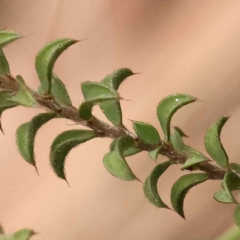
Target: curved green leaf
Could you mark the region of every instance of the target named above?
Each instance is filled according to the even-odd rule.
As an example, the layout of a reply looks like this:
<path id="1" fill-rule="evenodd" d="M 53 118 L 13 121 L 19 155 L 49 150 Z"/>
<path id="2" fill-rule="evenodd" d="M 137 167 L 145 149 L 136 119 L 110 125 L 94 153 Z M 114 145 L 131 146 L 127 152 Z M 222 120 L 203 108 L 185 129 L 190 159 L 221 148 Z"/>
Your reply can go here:
<path id="1" fill-rule="evenodd" d="M 203 173 L 193 173 L 195 174 L 191 174 L 185 175 L 179 178 L 174 184 L 171 191 L 171 199 L 172 205 L 174 209 L 178 214 L 184 218 L 185 218 L 184 214 L 183 205 L 184 199 L 188 191 L 193 187 L 209 179 L 209 177 L 207 174 Z"/>
<path id="2" fill-rule="evenodd" d="M 13 235 L 13 239 L 16 240 L 29 240 L 35 233 L 35 232 L 29 229 L 23 229 L 19 231 L 18 231 Z"/>
<path id="3" fill-rule="evenodd" d="M 36 106 L 37 103 L 32 94 L 28 89 L 22 77 L 18 75 L 17 77 L 16 75 L 16 79 L 19 84 L 19 90 L 17 94 L 11 98 L 11 102 L 12 101 L 18 104 L 23 106 L 32 107 Z"/>
<path id="4" fill-rule="evenodd" d="M 72 105 L 72 103 L 68 93 L 64 84 L 57 76 L 53 74 L 52 79 L 52 93 L 55 99 L 60 103 L 62 103 L 68 105 Z"/>
<path id="5" fill-rule="evenodd" d="M 226 122 L 229 118 L 227 117 L 223 117 L 211 125 L 207 132 L 205 136 L 204 142 L 206 150 L 213 160 L 215 160 L 217 164 L 223 168 L 228 168 L 228 157 L 226 152 L 221 142 L 221 141 L 220 137 L 222 128 Z"/>
<path id="6" fill-rule="evenodd" d="M 114 176 L 123 180 L 130 181 L 137 179 L 135 175 L 133 173 L 129 166 L 124 158 L 123 154 L 124 150 L 128 149 L 134 145 L 134 141 L 131 137 L 127 136 L 123 136 L 125 137 L 120 137 L 115 143 L 114 150 L 108 153 L 104 156 L 103 161 L 104 165 L 109 172 Z"/>
<path id="7" fill-rule="evenodd" d="M 50 154 L 51 166 L 52 166 L 54 171 L 57 176 L 65 180 L 66 180 L 66 178 L 64 170 L 64 166 L 66 158 L 71 149 L 79 145 L 80 144 L 90 140 L 98 136 L 96 134 L 94 131 L 88 130 L 70 130 L 62 133 L 56 137 L 51 146 Z"/>
<path id="8" fill-rule="evenodd" d="M 234 220 L 237 226 L 240 228 L 240 205 L 238 205 L 235 210 L 234 215 Z"/>
<path id="9" fill-rule="evenodd" d="M 155 161 L 156 161 L 158 156 L 159 152 L 161 152 L 161 151 L 163 147 L 164 146 L 160 146 L 158 147 L 154 150 L 149 152 L 148 154 L 151 159 Z"/>
<path id="10" fill-rule="evenodd" d="M 3 30 L 1 31 L 0 32 L 0 48 L 2 48 L 8 44 L 9 43 L 14 41 L 15 40 L 19 39 L 20 37 L 19 33 L 12 31 L 7 31 Z"/>
<path id="11" fill-rule="evenodd" d="M 3 91 L 0 91 L 0 115 L 4 110 L 17 106 L 18 104 L 11 101 L 11 99 L 13 96 L 13 94 L 9 91 L 5 90 L 1 90 Z"/>
<path id="12" fill-rule="evenodd" d="M 182 168 L 182 169 L 186 169 L 190 167 L 194 167 L 195 165 L 199 165 L 198 164 L 206 161 L 206 159 L 200 158 L 188 158 L 184 164 Z"/>
<path id="13" fill-rule="evenodd" d="M 8 73 L 9 75 L 10 71 L 10 70 L 8 62 L 2 49 L 0 49 L 0 75 Z"/>
<path id="14" fill-rule="evenodd" d="M 165 136 L 165 141 L 169 142 L 170 140 L 170 124 L 173 114 L 179 109 L 183 106 L 196 101 L 196 98 L 186 94 L 177 94 L 175 95 L 171 95 L 165 98 L 161 101 L 160 102 L 157 107 L 157 115 L 164 134 Z"/>
<path id="15" fill-rule="evenodd" d="M 64 39 L 59 39 L 55 41 L 48 44 L 43 48 L 40 51 L 37 55 L 35 61 L 35 67 L 39 78 L 43 89 L 45 93 L 49 93 L 51 92 L 52 78 L 52 70 L 54 66 L 55 62 L 62 52 L 72 45 L 79 41 L 75 40 L 66 38 Z"/>
<path id="16" fill-rule="evenodd" d="M 18 128 L 16 132 L 16 141 L 18 148 L 19 151 L 21 155 L 27 162 L 36 167 L 36 165 L 34 153 L 34 144 L 36 135 L 41 126 L 48 122 L 50 120 L 57 117 L 57 113 L 43 113 L 36 116 L 29 122 L 23 124 L 19 127 Z"/>
<path id="17" fill-rule="evenodd" d="M 135 121 L 133 123 L 133 127 L 136 133 L 141 141 L 147 144 L 156 145 L 154 144 L 159 144 L 161 141 L 158 131 L 151 125 L 143 122 L 139 122 Z"/>
<path id="18" fill-rule="evenodd" d="M 143 187 L 144 189 L 144 193 L 145 195 L 151 203 L 157 207 L 162 208 L 169 208 L 162 200 L 159 195 L 157 185 L 157 183 L 160 177 L 168 168 L 171 164 L 170 161 L 166 161 L 166 162 L 159 164 L 155 167 L 146 180 Z"/>
<path id="19" fill-rule="evenodd" d="M 109 75 L 104 78 L 101 82 L 102 83 L 105 85 L 110 87 L 116 90 L 117 90 L 122 82 L 128 77 L 135 74 L 129 69 L 127 68 L 122 68 L 115 71 Z"/>
<path id="20" fill-rule="evenodd" d="M 230 197 L 228 193 L 225 193 L 227 192 L 223 189 L 219 191 L 214 194 L 214 196 L 213 196 L 215 200 L 221 203 L 233 203 L 232 197 Z"/>
<path id="21" fill-rule="evenodd" d="M 227 172 L 224 177 L 223 182 L 223 187 L 226 192 L 232 200 L 233 202 L 237 203 L 237 202 L 233 195 L 232 196 L 232 191 L 236 190 L 240 190 L 240 178 L 236 173 L 232 172 Z"/>

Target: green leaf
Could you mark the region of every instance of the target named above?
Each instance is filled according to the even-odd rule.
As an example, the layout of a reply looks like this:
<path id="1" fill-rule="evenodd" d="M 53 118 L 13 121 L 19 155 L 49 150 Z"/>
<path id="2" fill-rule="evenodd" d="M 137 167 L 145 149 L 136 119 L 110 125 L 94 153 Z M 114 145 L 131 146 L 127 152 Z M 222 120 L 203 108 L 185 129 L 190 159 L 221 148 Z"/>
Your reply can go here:
<path id="1" fill-rule="evenodd" d="M 2 49 L 0 49 L 0 75 L 8 73 L 9 75 L 10 71 L 10 70 L 8 62 L 6 58 Z"/>
<path id="2" fill-rule="evenodd" d="M 81 85 L 82 92 L 84 97 L 86 101 L 97 101 L 100 99 L 106 99 L 104 100 L 115 98 L 119 98 L 119 97 L 118 93 L 114 90 L 100 83 L 87 81 L 88 82 L 83 82 Z"/>
<path id="3" fill-rule="evenodd" d="M 106 100 L 119 99 L 119 96 L 117 92 L 113 89 L 101 83 L 91 82 L 85 82 L 81 84 L 82 92 L 86 101 L 91 101 L 99 105 L 103 112 L 106 117 L 115 125 L 120 126 L 122 123 L 122 115 L 120 105 L 118 101 L 119 100 L 108 101 Z"/>
<path id="4" fill-rule="evenodd" d="M 240 174 L 240 165 L 236 163 L 230 163 L 229 166 L 231 170 L 232 168 L 233 172 L 237 172 L 235 173 Z"/>
<path id="5" fill-rule="evenodd" d="M 224 177 L 223 182 L 223 186 L 226 192 L 232 200 L 234 203 L 238 203 L 237 202 L 233 195 L 232 196 L 232 191 L 236 190 L 240 190 L 240 178 L 236 173 L 232 172 L 227 172 Z"/>
<path id="6" fill-rule="evenodd" d="M 184 218 L 185 218 L 183 207 L 183 205 L 184 199 L 188 191 L 193 187 L 209 179 L 209 177 L 207 174 L 203 173 L 196 173 L 192 174 L 188 174 L 180 177 L 174 184 L 171 191 L 171 199 L 172 205 L 174 209 L 178 214 Z"/>
<path id="7" fill-rule="evenodd" d="M 220 137 L 222 128 L 226 122 L 229 118 L 227 117 L 223 117 L 211 125 L 207 132 L 205 136 L 204 142 L 206 150 L 213 160 L 215 160 L 217 164 L 223 168 L 228 168 L 229 163 L 228 162 L 228 157 L 222 144 L 221 141 Z"/>
<path id="8" fill-rule="evenodd" d="M 108 97 L 107 99 L 103 98 L 104 99 L 98 98 L 100 99 L 96 99 L 89 101 L 83 102 L 80 106 L 78 111 L 79 115 L 82 119 L 87 121 L 91 119 L 92 115 L 92 110 L 94 105 L 103 103 L 104 102 L 108 102 L 110 101 Z M 117 98 L 111 98 L 114 99 L 119 99 Z M 112 113 L 114 113 L 113 111 Z"/>
<path id="9" fill-rule="evenodd" d="M 143 122 L 139 122 L 135 121 L 134 123 L 133 121 L 133 127 L 138 136 L 141 141 L 147 144 L 153 145 L 158 144 L 162 141 L 161 140 L 157 130 L 151 125 Z"/>
<path id="10" fill-rule="evenodd" d="M 194 167 L 195 165 L 199 165 L 198 164 L 206 161 L 206 159 L 200 158 L 188 158 L 184 164 L 182 168 L 182 169 L 186 169 L 190 167 Z"/>
<path id="11" fill-rule="evenodd" d="M 130 181 L 137 179 L 135 175 L 133 173 L 123 156 L 123 151 L 134 145 L 134 141 L 131 137 L 127 136 L 123 136 L 125 137 L 121 137 L 116 141 L 115 145 L 114 150 L 108 153 L 104 156 L 103 161 L 104 165 L 109 172 L 114 176 L 123 180 Z"/>
<path id="12" fill-rule="evenodd" d="M 122 153 L 124 157 L 131 156 L 136 154 L 142 151 L 142 150 L 136 147 L 132 146 L 130 147 L 129 147 L 125 149 L 123 149 Z M 115 139 L 110 145 L 110 151 L 112 151 L 116 148 L 116 144 L 118 141 L 118 139 Z"/>
<path id="13" fill-rule="evenodd" d="M 36 168 L 36 165 L 34 153 L 34 145 L 35 139 L 37 132 L 40 128 L 43 125 L 53 118 L 57 117 L 57 113 L 43 113 L 36 116 L 29 122 L 23 124 L 17 129 L 16 134 L 16 142 L 20 153 L 25 160 Z"/>
<path id="14" fill-rule="evenodd" d="M 182 131 L 184 130 L 182 130 L 178 127 L 174 126 L 176 127 L 173 127 L 175 131 L 177 131 L 181 137 L 189 137 Z"/>
<path id="15" fill-rule="evenodd" d="M 175 133 L 170 135 L 172 136 L 170 138 L 172 144 L 173 144 L 174 149 L 175 149 L 185 154 L 190 158 L 202 159 L 203 161 L 207 160 L 207 157 L 203 155 L 203 154 L 187 145 L 185 145 L 181 137 L 179 132 L 175 129 Z"/>
<path id="16" fill-rule="evenodd" d="M 52 78 L 52 72 L 55 62 L 62 52 L 72 45 L 79 41 L 71 39 L 65 38 L 63 39 L 59 39 L 55 41 L 48 44 L 43 48 L 40 51 L 37 55 L 35 61 L 35 67 L 39 78 L 43 89 L 46 93 L 50 94 L 51 92 Z"/>
<path id="17" fill-rule="evenodd" d="M 70 130 L 62 133 L 56 137 L 51 146 L 50 154 L 51 166 L 52 166 L 55 173 L 58 177 L 63 179 L 66 180 L 66 178 L 64 170 L 64 166 L 66 158 L 71 149 L 79 145 L 80 144 L 90 140 L 98 136 L 96 134 L 94 131 L 88 130 Z"/>
<path id="18" fill-rule="evenodd" d="M 230 197 L 228 193 L 225 193 L 227 192 L 223 189 L 219 191 L 214 194 L 214 196 L 213 196 L 215 200 L 221 203 L 233 203 L 232 197 Z"/>
<path id="19" fill-rule="evenodd" d="M 183 106 L 196 101 L 196 98 L 186 94 L 178 94 L 174 95 L 171 95 L 165 98 L 161 101 L 160 102 L 157 107 L 157 115 L 164 134 L 165 136 L 165 141 L 168 142 L 169 142 L 170 138 L 170 125 L 173 114 L 179 109 Z"/>
<path id="20" fill-rule="evenodd" d="M 237 226 L 240 228 L 240 205 L 238 205 L 235 210 L 234 215 L 234 220 Z"/>
<path id="21" fill-rule="evenodd" d="M 115 125 L 116 126 L 122 126 L 122 113 L 120 104 L 118 100 L 114 100 L 116 101 L 101 102 L 99 105 L 101 109 L 109 121 Z M 103 84 L 113 89 L 117 90 L 122 82 L 128 77 L 134 74 L 131 70 L 126 68 L 122 68 L 115 71 L 111 74 L 105 77 L 101 82 Z"/>
<path id="22" fill-rule="evenodd" d="M 102 111 L 106 117 L 113 125 L 118 126 L 123 126 L 122 121 L 122 114 L 121 107 L 119 101 L 120 100 L 110 100 L 112 101 L 108 101 L 100 102 L 99 105 Z"/>
<path id="23" fill-rule="evenodd" d="M 2 48 L 7 45 L 7 44 L 16 40 L 20 38 L 20 37 L 19 33 L 12 31 L 7 31 L 4 30 L 0 31 L 0 48 Z"/>
<path id="24" fill-rule="evenodd" d="M 114 89 L 117 90 L 122 82 L 128 77 L 135 74 L 129 69 L 127 68 L 122 68 L 115 71 L 109 75 L 104 78 L 101 82 L 102 83 L 105 85 Z"/>
<path id="25" fill-rule="evenodd" d="M 160 177 L 168 168 L 171 164 L 169 161 L 166 161 L 166 162 L 159 164 L 155 167 L 146 180 L 143 187 L 144 189 L 144 193 L 148 200 L 154 205 L 159 208 L 169 208 L 162 200 L 159 195 L 157 185 L 157 183 Z"/>
<path id="26" fill-rule="evenodd" d="M 159 152 L 161 152 L 161 151 L 163 147 L 164 146 L 160 146 L 158 147 L 154 150 L 149 152 L 148 154 L 151 159 L 155 161 L 156 161 L 158 156 Z"/>
<path id="27" fill-rule="evenodd" d="M 17 106 L 18 104 L 11 101 L 11 99 L 13 95 L 10 91 L 5 90 L 1 90 L 3 91 L 0 91 L 0 115 L 4 110 Z"/>
<path id="28" fill-rule="evenodd" d="M 72 103 L 68 93 L 64 84 L 57 76 L 53 74 L 52 79 L 52 93 L 55 99 L 60 103 L 62 103 L 68 105 L 72 105 Z"/>
<path id="29" fill-rule="evenodd" d="M 19 90 L 17 94 L 11 98 L 11 102 L 12 101 L 18 104 L 23 106 L 32 107 L 36 106 L 36 102 L 32 94 L 28 89 L 24 82 L 23 78 L 22 77 L 18 75 L 17 77 L 16 75 L 16 79 L 19 84 Z"/>
<path id="30" fill-rule="evenodd" d="M 35 234 L 34 231 L 33 231 L 29 229 L 23 229 L 19 231 L 18 231 L 13 235 L 13 239 L 16 240 L 28 240 Z"/>

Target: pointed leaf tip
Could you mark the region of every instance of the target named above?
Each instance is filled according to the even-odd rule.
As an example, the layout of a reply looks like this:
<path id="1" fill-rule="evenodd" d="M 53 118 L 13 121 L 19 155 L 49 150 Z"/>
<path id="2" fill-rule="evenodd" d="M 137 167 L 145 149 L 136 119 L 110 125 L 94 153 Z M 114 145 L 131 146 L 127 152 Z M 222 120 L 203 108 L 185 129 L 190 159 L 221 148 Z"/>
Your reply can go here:
<path id="1" fill-rule="evenodd" d="M 0 33 L 0 48 L 2 48 L 6 46 L 8 44 L 20 38 L 20 37 L 19 33 L 12 31 L 5 30 L 1 30 Z"/>
<path id="2" fill-rule="evenodd" d="M 90 130 L 70 130 L 62 133 L 56 137 L 51 146 L 50 153 L 50 157 L 51 165 L 55 173 L 58 177 L 63 179 L 66 180 L 66 178 L 64 168 L 66 158 L 71 149 L 79 145 L 96 137 L 97 136 L 95 132 Z"/>
<path id="3" fill-rule="evenodd" d="M 203 173 L 193 173 L 195 174 L 191 174 L 185 175 L 179 178 L 174 184 L 171 190 L 171 200 L 173 208 L 181 217 L 185 218 L 183 207 L 184 200 L 187 193 L 191 188 L 209 179 L 209 177 L 207 174 Z"/>
<path id="4" fill-rule="evenodd" d="M 221 134 L 222 128 L 229 118 L 227 117 L 223 117 L 211 125 L 206 134 L 204 139 L 204 143 L 206 150 L 213 160 L 216 161 L 217 164 L 223 168 L 228 168 L 229 163 L 228 160 L 228 156 L 221 142 L 220 136 Z"/>
<path id="5" fill-rule="evenodd" d="M 172 95 L 168 96 L 161 101 L 160 102 L 157 107 L 157 115 L 161 126 L 165 136 L 165 141 L 168 142 L 170 141 L 170 125 L 172 117 L 177 110 L 184 106 L 197 100 L 195 97 L 185 94 L 175 94 L 177 95 Z"/>
<path id="6" fill-rule="evenodd" d="M 52 71 L 55 63 L 57 59 L 62 53 L 65 50 L 72 45 L 78 42 L 78 40 L 77 40 L 66 38 L 62 39 L 59 39 L 48 44 L 43 48 L 40 51 L 37 55 L 35 61 L 35 67 L 40 81 L 43 89 L 46 93 L 51 93 L 52 77 Z"/>

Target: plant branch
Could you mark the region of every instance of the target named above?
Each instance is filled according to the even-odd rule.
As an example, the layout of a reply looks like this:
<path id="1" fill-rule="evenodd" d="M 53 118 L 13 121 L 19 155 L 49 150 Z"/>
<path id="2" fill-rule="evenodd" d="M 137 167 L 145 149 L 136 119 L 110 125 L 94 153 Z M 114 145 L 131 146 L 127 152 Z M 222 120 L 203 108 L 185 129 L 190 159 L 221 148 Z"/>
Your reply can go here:
<path id="1" fill-rule="evenodd" d="M 63 118 L 68 119 L 76 123 L 87 127 L 97 132 L 99 137 L 106 137 L 114 139 L 127 135 L 136 136 L 126 129 L 110 125 L 100 120 L 93 116 L 90 121 L 86 121 L 80 118 L 78 113 L 78 109 L 73 106 L 59 104 L 52 95 L 41 95 L 32 89 L 28 88 L 28 89 L 32 94 L 39 105 L 39 106 L 49 111 L 58 112 L 59 116 Z M 162 142 L 157 145 L 152 145 L 146 144 L 139 142 L 138 148 L 147 151 L 155 150 L 158 146 L 163 145 L 163 150 L 159 153 L 169 158 L 173 164 L 184 164 L 188 158 L 187 155 L 176 150 L 171 146 L 173 145 L 168 145 Z M 227 171 L 209 163 L 210 160 L 200 164 L 199 166 L 193 169 L 186 169 L 189 170 L 199 170 L 205 172 L 209 174 L 210 178 L 216 180 L 222 180 L 226 172 Z M 18 93 L 19 86 L 13 77 L 9 75 L 4 76 L 0 75 L 0 89 L 4 90 L 8 90 L 14 93 Z"/>

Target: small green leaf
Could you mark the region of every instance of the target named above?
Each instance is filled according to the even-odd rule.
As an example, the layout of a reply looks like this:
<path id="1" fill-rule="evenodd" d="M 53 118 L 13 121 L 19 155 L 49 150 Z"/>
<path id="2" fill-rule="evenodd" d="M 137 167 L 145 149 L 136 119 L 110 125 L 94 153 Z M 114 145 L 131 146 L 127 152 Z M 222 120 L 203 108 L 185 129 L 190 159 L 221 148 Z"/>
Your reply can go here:
<path id="1" fill-rule="evenodd" d="M 134 155 L 142 151 L 142 150 L 136 147 L 132 146 L 127 148 L 125 149 L 124 149 L 122 153 L 124 157 L 126 157 Z M 110 151 L 113 151 L 115 149 L 117 141 L 119 140 L 117 139 L 115 139 L 110 145 Z"/>
<path id="2" fill-rule="evenodd" d="M 232 168 L 233 172 L 237 172 L 235 173 L 240 174 L 240 165 L 236 163 L 230 163 L 229 166 L 231 170 Z"/>
<path id="3" fill-rule="evenodd" d="M 118 100 L 114 100 L 116 101 L 101 102 L 99 105 L 101 109 L 109 121 L 115 125 L 116 126 L 122 126 L 122 113 L 120 104 Z M 111 74 L 105 77 L 101 82 L 104 85 L 116 90 L 118 89 L 120 84 L 128 77 L 134 74 L 131 70 L 126 68 L 122 68 L 115 71 Z"/>
<path id="4" fill-rule="evenodd" d="M 122 82 L 128 77 L 135 74 L 129 69 L 127 68 L 122 68 L 115 71 L 109 75 L 104 78 L 101 82 L 102 83 L 105 85 L 110 87 L 116 90 L 117 90 Z"/>
<path id="5" fill-rule="evenodd" d="M 52 93 L 55 99 L 60 103 L 62 103 L 68 105 L 72 105 L 72 103 L 68 93 L 64 84 L 57 76 L 53 74 L 52 79 Z"/>
<path id="6" fill-rule="evenodd" d="M 164 134 L 165 136 L 165 141 L 168 142 L 170 141 L 170 124 L 173 114 L 179 109 L 183 106 L 196 101 L 196 98 L 186 94 L 177 94 L 175 95 L 171 95 L 165 98 L 161 101 L 160 102 L 157 107 L 157 115 Z"/>
<path id="7" fill-rule="evenodd" d="M 117 100 L 113 100 L 109 101 L 100 102 L 99 105 L 102 111 L 106 117 L 113 125 L 118 126 L 122 126 L 122 113 L 120 104 L 118 98 Z"/>
<path id="8" fill-rule="evenodd" d="M 34 145 L 35 139 L 37 132 L 40 128 L 43 125 L 53 118 L 57 117 L 57 113 L 43 113 L 36 116 L 29 122 L 23 124 L 17 129 L 16 134 L 16 141 L 18 148 L 19 151 L 22 156 L 27 162 L 36 167 L 36 165 L 34 153 Z"/>
<path id="9" fill-rule="evenodd" d="M 151 125 L 143 122 L 138 122 L 136 120 L 133 124 L 134 129 L 138 136 L 141 141 L 147 144 L 156 145 L 154 144 L 159 144 L 161 141 L 160 137 L 157 130 Z"/>
<path id="10" fill-rule="evenodd" d="M 157 207 L 162 208 L 169 208 L 162 200 L 159 195 L 157 187 L 157 183 L 160 177 L 168 168 L 171 164 L 169 161 L 166 161 L 166 162 L 159 164 L 155 167 L 146 180 L 143 187 L 144 187 L 144 193 L 145 195 L 151 203 Z"/>
<path id="11" fill-rule="evenodd" d="M 178 127 L 174 126 L 176 127 L 173 127 L 175 131 L 177 131 L 181 137 L 189 137 L 182 131 L 184 130 L 182 130 Z"/>
<path id="12" fill-rule="evenodd" d="M 238 205 L 235 210 L 234 215 L 234 220 L 237 226 L 240 228 L 240 205 Z"/>
<path id="13" fill-rule="evenodd" d="M 66 38 L 64 39 L 59 39 L 55 41 L 48 44 L 43 48 L 40 51 L 37 55 L 35 61 L 35 67 L 43 89 L 47 94 L 51 93 L 52 77 L 52 72 L 55 62 L 62 52 L 72 45 L 79 41 L 75 40 Z"/>
<path id="14" fill-rule="evenodd" d="M 203 155 L 203 154 L 198 151 L 194 149 L 189 146 L 185 145 L 179 132 L 175 129 L 175 133 L 170 135 L 172 136 L 170 138 L 172 144 L 173 144 L 174 149 L 175 149 L 185 154 L 190 158 L 202 159 L 203 161 L 207 160 L 207 157 Z"/>
<path id="15" fill-rule="evenodd" d="M 29 229 L 23 229 L 19 231 L 18 231 L 13 235 L 13 239 L 16 240 L 28 240 L 35 234 L 34 231 L 33 231 Z"/>
<path id="16" fill-rule="evenodd" d="M 11 99 L 13 95 L 10 91 L 5 90 L 1 90 L 3 91 L 0 91 L 0 115 L 4 110 L 17 106 L 18 104 L 11 101 Z"/>
<path id="17" fill-rule="evenodd" d="M 23 106 L 32 107 L 36 106 L 36 102 L 32 94 L 28 89 L 24 82 L 23 78 L 22 77 L 18 75 L 17 77 L 16 75 L 16 79 L 19 84 L 19 90 L 17 94 L 11 98 L 11 102 L 12 101 L 18 104 Z"/>
<path id="18" fill-rule="evenodd" d="M 160 146 L 158 147 L 154 150 L 149 152 L 148 154 L 151 159 L 155 161 L 156 161 L 159 153 L 163 147 L 164 146 Z"/>
<path id="19" fill-rule="evenodd" d="M 188 174 L 181 177 L 175 182 L 172 188 L 171 193 L 171 199 L 172 205 L 174 209 L 178 214 L 184 218 L 185 218 L 184 214 L 183 205 L 184 199 L 188 191 L 193 187 L 209 179 L 209 177 L 207 174 L 203 173 L 195 173 L 193 174 Z"/>
<path id="20" fill-rule="evenodd" d="M 198 164 L 206 161 L 206 159 L 200 158 L 188 158 L 184 164 L 182 168 L 182 169 L 186 169 L 190 167 L 194 167 L 195 165 L 199 165 Z"/>
<path id="21" fill-rule="evenodd" d="M 104 165 L 109 172 L 114 176 L 123 180 L 130 181 L 137 179 L 135 175 L 133 173 L 129 166 L 124 158 L 123 154 L 124 150 L 125 150 L 134 145 L 134 141 L 131 137 L 127 136 L 123 136 L 125 137 L 120 137 L 116 142 L 114 148 L 114 150 L 108 153 L 104 156 L 103 161 Z"/>
<path id="22" fill-rule="evenodd" d="M 6 58 L 2 49 L 0 49 L 0 75 L 8 73 L 9 75 L 10 71 L 10 70 L 8 62 Z"/>
<path id="23" fill-rule="evenodd" d="M 223 189 L 219 191 L 214 194 L 214 196 L 213 196 L 215 200 L 221 203 L 233 203 L 232 197 L 229 196 L 224 189 Z"/>
<path id="24" fill-rule="evenodd" d="M 103 99 L 99 98 L 100 99 L 96 99 L 89 101 L 83 102 L 80 106 L 78 111 L 79 113 L 79 115 L 82 119 L 87 121 L 91 119 L 92 115 L 92 110 L 94 105 L 104 103 L 102 102 L 107 102 L 112 101 L 108 99 L 110 98 L 105 99 L 104 97 Z M 114 100 L 119 98 L 111 98 L 114 99 Z"/>
<path id="25" fill-rule="evenodd" d="M 205 136 L 204 142 L 206 150 L 213 160 L 215 160 L 217 164 L 223 168 L 228 168 L 229 163 L 228 162 L 228 157 L 226 152 L 221 142 L 221 141 L 220 137 L 222 128 L 228 119 L 228 117 L 223 117 L 211 125 L 207 132 Z"/>
<path id="26" fill-rule="evenodd" d="M 12 31 L 8 31 L 2 30 L 4 31 L 0 31 L 0 48 L 2 48 L 8 44 L 9 43 L 14 41 L 15 40 L 19 39 L 20 37 L 19 33 Z"/>
<path id="27" fill-rule="evenodd" d="M 95 132 L 90 130 L 70 130 L 62 133 L 56 137 L 51 146 L 50 155 L 51 164 L 56 175 L 61 178 L 65 180 L 66 180 L 64 169 L 64 166 L 66 158 L 71 149 L 79 145 L 80 144 L 90 140 L 96 137 L 97 136 Z"/>
<path id="28" fill-rule="evenodd" d="M 232 172 L 227 172 L 224 177 L 223 182 L 223 186 L 226 192 L 232 200 L 233 202 L 237 203 L 237 202 L 233 195 L 232 196 L 232 191 L 236 190 L 240 190 L 240 178 L 236 173 Z"/>
<path id="29" fill-rule="evenodd" d="M 83 82 L 81 85 L 82 92 L 84 97 L 86 101 L 97 101 L 100 99 L 106 99 L 119 98 L 119 97 L 118 93 L 114 90 L 100 83 L 87 81 L 88 82 Z"/>

